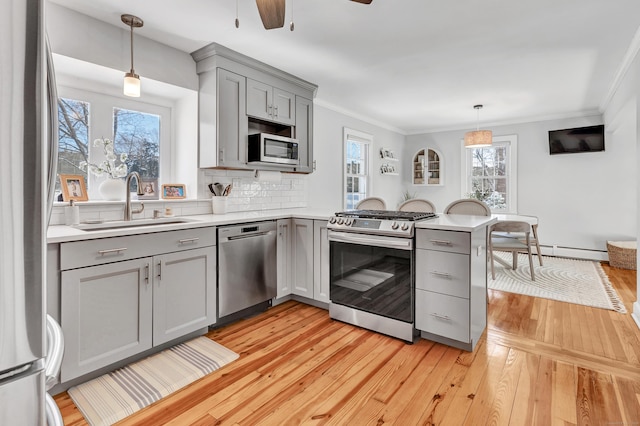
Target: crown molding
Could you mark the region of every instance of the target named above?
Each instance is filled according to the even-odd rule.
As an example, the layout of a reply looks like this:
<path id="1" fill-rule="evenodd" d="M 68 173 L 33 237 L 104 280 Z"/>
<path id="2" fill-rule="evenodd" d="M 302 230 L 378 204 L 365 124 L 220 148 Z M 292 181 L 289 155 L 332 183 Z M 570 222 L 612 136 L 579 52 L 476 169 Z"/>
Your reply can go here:
<path id="1" fill-rule="evenodd" d="M 620 86 L 624 78 L 627 74 L 640 49 L 640 26 L 634 36 L 617 71 L 610 87 L 608 91 L 600 103 L 600 111 L 605 112 Z"/>
<path id="2" fill-rule="evenodd" d="M 582 110 L 584 111 L 579 111 L 537 116 L 519 117 L 511 119 L 489 122 L 483 122 L 481 127 L 486 129 L 487 128 L 510 125 L 513 125 L 546 121 L 557 120 L 595 116 L 602 116 L 602 113 L 598 110 Z M 428 133 L 437 133 L 451 131 L 467 131 L 476 127 L 476 122 L 470 122 L 466 124 L 457 124 L 449 126 L 436 127 L 426 128 L 421 130 L 408 132 L 404 135 L 413 136 Z"/>
<path id="3" fill-rule="evenodd" d="M 319 98 L 314 98 L 314 105 L 318 105 L 338 113 L 351 117 L 387 130 L 389 130 L 405 136 L 408 135 L 406 131 L 389 124 L 380 121 L 367 116 L 362 115 L 342 107 L 336 105 Z"/>

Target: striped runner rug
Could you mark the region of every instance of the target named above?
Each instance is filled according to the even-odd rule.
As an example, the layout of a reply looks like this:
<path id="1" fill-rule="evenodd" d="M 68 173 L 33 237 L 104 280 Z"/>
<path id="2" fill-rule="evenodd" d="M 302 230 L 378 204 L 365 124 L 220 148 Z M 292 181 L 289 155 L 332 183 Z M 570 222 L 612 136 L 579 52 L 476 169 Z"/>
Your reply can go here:
<path id="1" fill-rule="evenodd" d="M 239 355 L 206 337 L 202 336 L 190 341 L 176 345 L 163 351 L 92 380 L 69 389 L 69 394 L 89 424 L 93 426 L 110 425 L 130 415 L 208 374 L 237 359 Z"/>

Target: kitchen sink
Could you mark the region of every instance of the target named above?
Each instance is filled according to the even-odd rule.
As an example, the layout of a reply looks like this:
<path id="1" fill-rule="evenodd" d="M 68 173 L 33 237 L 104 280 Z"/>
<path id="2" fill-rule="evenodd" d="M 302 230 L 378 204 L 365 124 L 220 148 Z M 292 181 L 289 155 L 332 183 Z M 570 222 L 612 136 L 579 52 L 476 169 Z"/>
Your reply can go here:
<path id="1" fill-rule="evenodd" d="M 110 230 L 131 228 L 161 225 L 185 223 L 194 222 L 194 220 L 190 219 L 175 217 L 164 217 L 166 218 L 148 219 L 136 219 L 129 221 L 111 221 L 95 223 L 82 223 L 78 225 L 73 225 L 74 228 L 85 231 L 95 231 Z"/>

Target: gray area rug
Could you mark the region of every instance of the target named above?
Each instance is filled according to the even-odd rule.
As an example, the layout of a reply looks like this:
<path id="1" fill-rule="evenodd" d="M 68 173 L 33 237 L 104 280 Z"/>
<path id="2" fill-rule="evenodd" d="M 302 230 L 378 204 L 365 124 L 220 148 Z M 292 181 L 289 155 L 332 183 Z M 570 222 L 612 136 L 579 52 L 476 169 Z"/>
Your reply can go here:
<path id="1" fill-rule="evenodd" d="M 627 313 L 626 309 L 610 282 L 599 262 L 543 256 L 544 266 L 540 266 L 536 255 L 533 260 L 535 276 L 535 281 L 531 281 L 528 259 L 526 254 L 518 254 L 518 267 L 515 271 L 495 262 L 496 279 L 492 281 L 490 269 L 488 273 L 488 287 L 491 289 L 550 299 L 565 302 L 612 310 L 622 313 Z M 511 253 L 501 252 L 495 252 L 495 255 L 500 257 L 511 265 Z"/>

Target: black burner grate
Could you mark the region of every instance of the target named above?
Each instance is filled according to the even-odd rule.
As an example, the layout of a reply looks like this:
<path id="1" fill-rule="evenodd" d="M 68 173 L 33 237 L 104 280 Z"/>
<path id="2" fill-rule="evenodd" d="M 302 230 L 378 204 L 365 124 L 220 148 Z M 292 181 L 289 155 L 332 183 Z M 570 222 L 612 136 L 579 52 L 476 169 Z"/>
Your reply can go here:
<path id="1" fill-rule="evenodd" d="M 415 212 L 403 211 L 381 210 L 349 210 L 335 213 L 335 216 L 339 217 L 362 218 L 370 218 L 386 220 L 393 220 L 416 221 L 438 217 L 435 213 L 429 212 Z"/>

